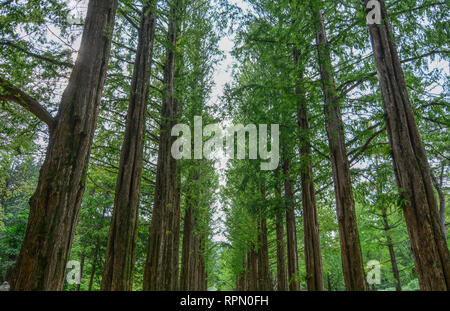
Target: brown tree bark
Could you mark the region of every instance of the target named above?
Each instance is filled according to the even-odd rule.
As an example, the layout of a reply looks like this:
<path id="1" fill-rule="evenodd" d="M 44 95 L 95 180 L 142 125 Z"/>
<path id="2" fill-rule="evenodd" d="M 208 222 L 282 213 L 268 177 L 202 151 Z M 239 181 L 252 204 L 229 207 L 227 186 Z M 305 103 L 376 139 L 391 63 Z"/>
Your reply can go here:
<path id="1" fill-rule="evenodd" d="M 433 188 L 430 170 L 425 151 L 422 144 L 412 108 L 410 102 L 406 84 L 389 20 L 384 0 L 378 0 L 380 4 L 382 21 L 380 25 L 374 24 L 368 25 L 380 87 L 387 124 L 387 132 L 392 152 L 394 169 L 398 186 L 400 190 L 403 203 L 403 209 L 411 243 L 411 247 L 421 290 L 450 290 L 450 259 L 449 252 L 440 221 L 437 204 Z"/>
<path id="2" fill-rule="evenodd" d="M 257 253 L 255 249 L 255 245 L 252 245 L 249 256 L 249 267 L 248 265 L 249 273 L 249 290 L 252 291 L 257 291 L 258 289 L 258 266 Z"/>
<path id="3" fill-rule="evenodd" d="M 90 276 L 89 286 L 88 287 L 88 291 L 92 291 L 93 284 L 94 280 L 95 272 L 96 272 L 97 260 L 97 256 L 96 256 L 93 261 L 92 264 Z"/>
<path id="4" fill-rule="evenodd" d="M 350 176 L 349 164 L 345 142 L 345 138 L 339 101 L 337 94 L 332 68 L 330 49 L 326 34 L 323 18 L 317 3 L 312 4 L 312 12 L 315 19 L 316 33 L 316 40 L 322 87 L 325 103 L 324 108 L 326 124 L 326 129 L 329 141 L 330 157 L 332 166 L 337 215 L 338 219 L 341 250 L 341 256 L 345 282 L 347 290 L 365 290 L 365 276 L 361 249 L 356 219 L 355 206 Z"/>
<path id="5" fill-rule="evenodd" d="M 296 92 L 299 108 L 297 117 L 299 126 L 301 130 L 300 139 L 301 169 L 301 176 L 302 198 L 304 226 L 305 259 L 307 278 L 307 287 L 309 291 L 320 291 L 324 290 L 321 253 L 320 246 L 319 226 L 317 212 L 315 196 L 315 191 L 313 179 L 312 157 L 311 142 L 309 136 L 309 125 L 307 109 L 306 105 L 307 103 L 303 81 L 303 71 L 299 66 L 300 51 L 295 47 L 293 54 L 294 62 L 295 67 L 300 71 L 295 90 Z"/>
<path id="6" fill-rule="evenodd" d="M 290 174 L 291 166 L 289 158 L 288 159 L 283 160 L 284 188 L 285 192 L 284 194 L 285 198 L 286 210 L 286 220 L 287 242 L 288 266 L 288 280 L 289 290 L 294 291 L 300 290 L 300 285 L 297 279 L 298 275 L 298 256 L 297 254 L 298 250 L 297 246 L 296 223 L 295 217 L 294 196 L 293 183 Z"/>
<path id="7" fill-rule="evenodd" d="M 183 240 L 182 251 L 180 283 L 180 290 L 188 291 L 193 290 L 206 290 L 205 286 L 206 280 L 206 272 L 204 264 L 204 257 L 202 237 L 202 233 L 197 231 L 198 216 L 198 211 L 196 207 L 198 204 L 197 191 L 192 192 L 187 192 L 185 202 L 186 207 L 184 219 Z M 198 180 L 200 176 L 198 172 L 194 172 L 193 176 L 189 176 L 194 182 Z"/>
<path id="8" fill-rule="evenodd" d="M 259 245 L 258 252 L 258 275 L 259 281 L 258 290 L 263 291 L 271 291 L 272 289 L 270 276 L 269 263 L 269 256 L 267 234 L 267 224 L 265 216 L 261 214 L 259 222 L 260 222 L 259 227 Z"/>
<path id="9" fill-rule="evenodd" d="M 170 5 L 168 40 L 169 44 L 166 51 L 166 61 L 164 67 L 164 82 L 165 86 L 161 111 L 161 121 L 156 179 L 154 204 L 150 229 L 146 265 L 144 272 L 143 290 L 173 290 L 176 283 L 174 269 L 176 269 L 174 261 L 174 233 L 179 215 L 179 201 L 177 191 L 177 162 L 171 155 L 171 146 L 175 139 L 171 135 L 171 129 L 177 122 L 178 106 L 175 97 L 174 79 L 175 73 L 175 58 L 180 19 L 181 0 L 174 0 Z"/>
<path id="10" fill-rule="evenodd" d="M 84 192 L 87 167 L 108 64 L 111 40 L 117 5 L 117 0 L 110 1 L 90 1 L 78 57 L 63 95 L 54 127 L 50 132 L 49 144 L 44 162 L 41 168 L 37 189 L 30 200 L 30 214 L 25 237 L 12 279 L 10 281 L 12 290 L 61 290 L 64 284 L 65 270 L 79 214 L 79 210 Z"/>
<path id="11" fill-rule="evenodd" d="M 187 201 L 187 206 L 185 211 L 183 235 L 182 254 L 181 272 L 180 279 L 180 290 L 185 291 L 190 290 L 191 262 L 193 254 L 192 253 L 193 227 L 193 212 L 191 204 L 193 203 L 188 200 Z"/>
<path id="12" fill-rule="evenodd" d="M 178 290 L 179 268 L 179 249 L 180 227 L 180 179 L 178 167 L 175 172 L 175 183 L 173 195 L 173 202 L 168 211 L 168 220 L 169 230 L 167 236 L 167 242 L 165 250 L 165 257 L 168 260 L 165 262 L 166 280 L 166 288 L 169 290 Z"/>
<path id="13" fill-rule="evenodd" d="M 124 139 L 122 146 L 118 175 L 116 185 L 114 207 L 109 234 L 108 244 L 101 287 L 102 290 L 113 290 L 128 291 L 132 290 L 136 237 L 138 222 L 140 189 L 143 163 L 143 153 L 145 133 L 145 120 L 149 89 L 155 27 L 155 17 L 156 1 L 145 1 L 142 11 L 138 42 L 129 102 Z"/>

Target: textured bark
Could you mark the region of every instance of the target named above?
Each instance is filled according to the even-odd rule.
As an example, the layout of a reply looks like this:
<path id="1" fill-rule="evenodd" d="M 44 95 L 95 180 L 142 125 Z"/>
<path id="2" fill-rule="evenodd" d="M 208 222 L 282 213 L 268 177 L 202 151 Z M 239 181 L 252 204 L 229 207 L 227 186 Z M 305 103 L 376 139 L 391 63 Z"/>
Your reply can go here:
<path id="1" fill-rule="evenodd" d="M 64 284 L 66 263 L 69 257 L 72 242 L 79 215 L 79 211 L 85 187 L 85 182 L 89 156 L 106 75 L 106 71 L 109 57 L 111 38 L 117 4 L 117 0 L 109 1 L 90 1 L 79 53 L 67 87 L 64 91 L 56 120 L 57 124 L 51 132 L 46 156 L 41 169 L 37 188 L 30 201 L 30 214 L 25 237 L 12 279 L 10 281 L 12 290 L 61 290 Z"/>
<path id="2" fill-rule="evenodd" d="M 258 260 L 258 277 L 259 279 L 258 290 L 263 291 L 268 291 L 272 290 L 270 275 L 269 264 L 269 256 L 267 236 L 267 225 L 265 216 L 261 214 L 260 219 L 260 223 L 259 230 L 260 232 L 259 237 Z"/>
<path id="3" fill-rule="evenodd" d="M 257 254 L 255 250 L 255 245 L 252 245 L 249 256 L 249 268 L 248 266 L 249 272 L 249 285 L 248 290 L 251 291 L 257 291 L 258 289 L 258 265 Z"/>
<path id="4" fill-rule="evenodd" d="M 113 290 L 128 291 L 132 290 L 135 252 L 141 179 L 143 164 L 143 153 L 145 133 L 145 119 L 150 81 L 150 73 L 151 69 L 155 24 L 155 12 L 156 1 L 147 1 L 142 11 L 137 50 L 135 62 L 128 109 L 124 140 L 122 145 L 119 169 L 116 185 L 114 207 L 110 228 L 105 264 L 101 286 L 101 290 Z"/>
<path id="5" fill-rule="evenodd" d="M 309 291 L 319 291 L 324 290 L 321 253 L 320 246 L 320 241 L 319 228 L 314 188 L 311 143 L 309 136 L 309 125 L 307 109 L 306 105 L 307 103 L 303 81 L 303 75 L 302 71 L 299 67 L 299 61 L 300 51 L 295 48 L 293 53 L 294 63 L 295 67 L 301 70 L 296 85 L 296 93 L 299 106 L 298 115 L 298 123 L 301 130 L 300 139 L 301 169 L 302 202 L 303 208 L 304 230 L 305 259 L 307 278 L 307 287 Z"/>
<path id="6" fill-rule="evenodd" d="M 290 176 L 290 160 L 286 158 L 283 162 L 284 183 L 286 210 L 286 220 L 287 242 L 288 264 L 288 280 L 289 290 L 293 291 L 297 291 L 300 289 L 300 285 L 297 280 L 298 274 L 298 254 L 296 228 L 294 200 L 293 183 Z"/>
<path id="7" fill-rule="evenodd" d="M 343 127 L 339 101 L 336 90 L 331 61 L 330 48 L 327 38 L 323 18 L 321 13 L 316 5 L 312 5 L 313 14 L 316 19 L 316 41 L 322 86 L 325 102 L 324 108 L 326 123 L 326 129 L 329 142 L 330 156 L 332 168 L 340 239 L 342 263 L 345 283 L 347 290 L 365 290 L 365 276 L 361 249 L 356 219 L 355 206 L 350 176 L 349 164 L 345 142 L 345 136 Z"/>
<path id="8" fill-rule="evenodd" d="M 182 254 L 181 272 L 180 279 L 180 290 L 188 291 L 193 290 L 203 290 L 206 279 L 205 275 L 206 273 L 203 260 L 204 253 L 201 249 L 200 234 L 196 231 L 198 214 L 197 211 L 198 200 L 196 196 L 189 193 L 186 196 L 186 207 L 184 219 Z M 198 181 L 199 177 L 200 177 L 198 173 L 194 173 L 192 177 L 193 182 Z M 195 284 L 194 279 L 198 280 L 199 284 Z"/>
<path id="9" fill-rule="evenodd" d="M 176 169 L 175 176 L 175 187 L 173 191 L 172 206 L 168 210 L 168 221 L 169 229 L 168 233 L 166 237 L 168 242 L 167 242 L 165 250 L 165 258 L 166 258 L 164 271 L 166 271 L 166 283 L 165 287 L 169 290 L 178 290 L 179 258 L 179 248 L 180 226 L 180 177 Z"/>
<path id="10" fill-rule="evenodd" d="M 177 122 L 178 107 L 174 92 L 175 60 L 176 46 L 179 28 L 179 20 L 180 0 L 175 0 L 171 5 L 169 17 L 168 46 L 166 52 L 166 60 L 164 68 L 164 82 L 163 101 L 161 111 L 161 121 L 155 191 L 154 204 L 150 228 L 146 263 L 143 286 L 143 290 L 172 290 L 177 282 L 173 279 L 175 275 L 173 244 L 175 240 L 174 235 L 176 228 L 176 221 L 179 217 L 179 201 L 177 191 L 177 162 L 171 155 L 171 146 L 175 139 L 171 135 L 171 129 Z"/>
<path id="11" fill-rule="evenodd" d="M 422 144 L 412 108 L 391 27 L 388 18 L 384 0 L 379 0 L 383 22 L 379 25 L 368 25 L 370 34 L 386 119 L 388 136 L 392 152 L 394 169 L 398 186 L 400 190 L 403 203 L 403 209 L 411 243 L 412 252 L 419 281 L 420 289 L 425 290 L 450 290 L 450 259 L 449 252 L 440 221 L 437 204 L 433 188 L 430 170 L 425 151 Z"/>

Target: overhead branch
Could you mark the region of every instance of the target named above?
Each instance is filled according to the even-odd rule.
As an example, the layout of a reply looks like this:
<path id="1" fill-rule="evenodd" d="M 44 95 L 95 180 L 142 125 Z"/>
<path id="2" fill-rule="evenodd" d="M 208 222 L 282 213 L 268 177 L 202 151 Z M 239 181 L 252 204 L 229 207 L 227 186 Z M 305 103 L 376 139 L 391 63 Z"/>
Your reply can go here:
<path id="1" fill-rule="evenodd" d="M 383 128 L 376 132 L 367 139 L 366 143 L 362 146 L 351 151 L 348 155 L 349 156 L 353 154 L 355 154 L 350 161 L 350 163 L 352 163 L 368 148 L 373 139 L 375 139 L 375 138 L 386 130 L 386 127 L 383 127 Z"/>
<path id="2" fill-rule="evenodd" d="M 38 54 L 31 51 L 13 42 L 9 41 L 0 41 L 0 45 L 7 46 L 8 46 L 15 49 L 20 51 L 25 54 L 29 56 L 49 63 L 60 66 L 68 68 L 72 68 L 73 64 L 69 62 L 60 61 L 47 56 Z"/>
<path id="3" fill-rule="evenodd" d="M 348 81 L 339 86 L 338 89 L 341 90 L 340 95 L 341 99 L 343 97 L 363 83 L 367 81 L 368 79 L 377 75 L 376 71 L 369 73 L 360 79 L 356 81 Z M 413 57 L 401 60 L 401 64 L 402 64 L 414 61 L 430 56 L 437 54 L 443 55 L 448 54 L 449 54 L 449 50 L 432 50 L 432 51 Z M 347 86 L 352 83 L 352 82 L 356 82 L 352 85 L 348 87 Z"/>
<path id="4" fill-rule="evenodd" d="M 0 100 L 3 100 L 17 103 L 26 109 L 33 114 L 39 119 L 47 124 L 50 130 L 54 128 L 55 120 L 52 116 L 39 102 L 23 91 L 13 85 L 1 77 L 0 78 Z"/>
<path id="5" fill-rule="evenodd" d="M 119 10 L 122 15 L 135 29 L 139 30 L 140 28 L 138 24 L 123 10 L 121 9 Z"/>

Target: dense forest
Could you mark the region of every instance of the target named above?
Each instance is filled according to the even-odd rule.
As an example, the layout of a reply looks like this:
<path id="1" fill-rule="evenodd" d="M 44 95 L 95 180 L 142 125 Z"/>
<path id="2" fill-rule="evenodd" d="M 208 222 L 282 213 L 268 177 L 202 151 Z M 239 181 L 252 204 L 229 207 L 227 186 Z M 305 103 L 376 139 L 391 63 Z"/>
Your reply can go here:
<path id="1" fill-rule="evenodd" d="M 0 284 L 7 281 L 11 290 L 120 291 L 140 290 L 195 291 L 207 290 L 278 291 L 450 290 L 449 220 L 450 132 L 449 80 L 450 2 L 446 0 L 50 0 L 0 0 Z M 227 148 L 222 148 L 219 128 L 240 128 Z"/>

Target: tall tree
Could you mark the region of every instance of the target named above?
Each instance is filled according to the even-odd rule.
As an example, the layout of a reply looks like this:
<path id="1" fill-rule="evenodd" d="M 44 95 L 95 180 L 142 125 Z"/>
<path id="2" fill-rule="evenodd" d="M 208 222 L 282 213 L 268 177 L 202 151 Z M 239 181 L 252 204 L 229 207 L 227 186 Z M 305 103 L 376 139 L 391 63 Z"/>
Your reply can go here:
<path id="1" fill-rule="evenodd" d="M 147 258 L 143 284 L 144 290 L 175 290 L 178 285 L 178 275 L 172 272 L 178 267 L 178 262 L 173 262 L 173 245 L 178 242 L 173 240 L 177 226 L 179 227 L 179 202 L 177 161 L 171 156 L 171 146 L 175 139 L 171 135 L 171 129 L 176 124 L 179 111 L 178 103 L 175 97 L 175 77 L 176 51 L 181 21 L 182 1 L 175 0 L 170 2 L 169 23 L 166 56 L 164 67 L 164 80 L 163 101 L 161 111 L 161 120 L 155 190 L 155 196 L 149 235 Z"/>
<path id="2" fill-rule="evenodd" d="M 277 291 L 287 291 L 288 289 L 287 279 L 286 262 L 286 257 L 284 231 L 283 208 L 277 205 L 284 206 L 281 204 L 277 204 L 276 211 L 275 210 L 276 216 L 276 240 L 277 246 L 276 250 L 277 256 Z M 276 177 L 276 194 L 279 202 L 281 202 L 282 194 L 281 186 L 279 184 L 279 170 L 277 170 Z"/>
<path id="3" fill-rule="evenodd" d="M 303 67 L 299 65 L 300 52 L 296 47 L 293 52 L 294 64 L 296 68 L 299 72 L 296 83 L 296 93 L 299 107 L 297 116 L 300 133 L 301 173 L 302 201 L 303 210 L 304 230 L 305 255 L 307 279 L 307 284 L 308 290 L 324 290 L 323 280 L 322 261 L 320 246 L 319 226 L 317 212 L 315 194 L 312 160 L 312 155 L 309 124 L 308 118 L 307 103 L 303 81 Z"/>
<path id="4" fill-rule="evenodd" d="M 292 180 L 291 163 L 290 159 L 284 159 L 283 162 L 284 186 L 284 195 L 286 207 L 286 223 L 287 245 L 288 273 L 288 280 L 289 290 L 293 291 L 297 291 L 301 288 L 298 280 L 298 250 L 297 243 L 296 220 L 295 215 L 294 192 L 294 185 Z"/>
<path id="5" fill-rule="evenodd" d="M 365 278 L 363 261 L 356 218 L 355 204 L 350 176 L 349 160 L 348 160 L 342 119 L 340 105 L 340 100 L 337 94 L 333 72 L 330 50 L 330 45 L 328 41 L 323 17 L 318 3 L 311 3 L 312 12 L 316 31 L 316 42 L 318 59 L 320 70 L 321 82 L 325 104 L 324 108 L 326 127 L 328 137 L 332 169 L 336 203 L 336 208 L 339 226 L 339 234 L 341 245 L 341 255 L 345 282 L 347 290 L 365 290 Z"/>
<path id="6" fill-rule="evenodd" d="M 45 159 L 40 171 L 40 175 L 36 191 L 30 200 L 30 214 L 26 233 L 13 275 L 10 280 L 12 290 L 61 290 L 64 283 L 64 274 L 75 230 L 84 189 L 87 166 L 108 64 L 112 33 L 117 5 L 117 0 L 111 1 L 90 1 L 78 57 L 63 95 L 57 116 L 53 118 L 39 103 L 1 78 L 0 82 L 6 96 L 10 100 L 25 106 L 39 118 L 49 125 L 50 139 Z"/>
<path id="7" fill-rule="evenodd" d="M 373 51 L 387 124 L 387 130 L 389 141 L 392 151 L 394 170 L 403 203 L 403 209 L 411 242 L 411 246 L 421 290 L 450 290 L 450 255 L 440 220 L 436 198 L 434 193 L 430 169 L 414 116 L 394 37 L 389 20 L 384 0 L 376 0 L 380 10 L 374 14 L 381 14 L 381 24 L 369 23 L 369 29 Z M 365 1 L 365 6 L 368 6 L 369 1 Z M 368 10 L 372 13 L 373 6 Z"/>
<path id="8" fill-rule="evenodd" d="M 133 275 L 139 204 L 141 179 L 143 166 L 143 154 L 145 131 L 146 110 L 150 83 L 150 78 L 155 30 L 155 17 L 156 1 L 145 0 L 142 8 L 138 39 L 138 43 L 133 74 L 124 139 L 122 146 L 118 176 L 116 185 L 114 207 L 110 228 L 108 245 L 102 281 L 102 290 L 132 290 L 133 280 Z"/>

